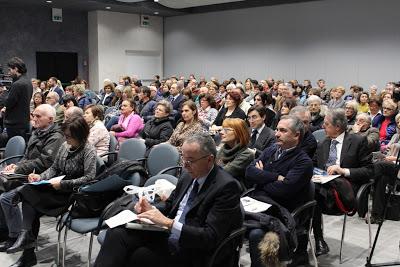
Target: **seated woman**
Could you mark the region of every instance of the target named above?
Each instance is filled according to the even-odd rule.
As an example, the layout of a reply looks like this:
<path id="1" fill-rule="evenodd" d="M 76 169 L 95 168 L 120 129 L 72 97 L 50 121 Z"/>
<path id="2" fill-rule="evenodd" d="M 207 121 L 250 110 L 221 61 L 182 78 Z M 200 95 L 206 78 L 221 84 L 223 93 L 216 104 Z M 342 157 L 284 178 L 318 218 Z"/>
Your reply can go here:
<path id="1" fill-rule="evenodd" d="M 49 185 L 36 186 L 32 185 L 25 185 L 19 189 L 19 195 L 22 201 L 22 212 L 23 216 L 22 231 L 13 245 L 8 249 L 7 253 L 14 253 L 20 251 L 24 251 L 16 266 L 32 266 L 36 264 L 36 257 L 34 251 L 40 225 L 40 217 L 44 215 L 53 216 L 58 216 L 67 210 L 71 193 L 80 186 L 94 179 L 96 174 L 96 153 L 94 148 L 87 140 L 89 133 L 89 126 L 81 115 L 71 118 L 62 124 L 62 129 L 66 139 L 58 151 L 56 158 L 51 167 L 39 175 L 33 173 L 28 176 L 30 182 L 47 180 Z M 62 175 L 65 175 L 64 179 L 54 178 Z"/>
<path id="2" fill-rule="evenodd" d="M 341 86 L 340 86 L 333 88 L 331 91 L 331 98 L 327 105 L 327 106 L 329 109 L 338 108 L 344 108 L 345 106 L 345 101 L 343 100 L 343 96 L 345 92 L 345 88 Z"/>
<path id="3" fill-rule="evenodd" d="M 135 114 L 136 107 L 136 103 L 133 99 L 123 100 L 121 107 L 121 114 L 119 117 L 118 124 L 112 126 L 110 132 L 111 134 L 115 136 L 120 144 L 125 140 L 129 138 L 133 138 L 137 137 L 144 126 L 142 118 L 141 119 L 139 115 Z"/>
<path id="4" fill-rule="evenodd" d="M 78 103 L 78 106 L 83 109 L 88 105 L 92 104 L 91 100 L 85 95 L 85 89 L 84 85 L 80 84 L 75 84 L 77 85 L 73 85 L 73 93 Z"/>
<path id="5" fill-rule="evenodd" d="M 324 120 L 324 116 L 325 116 L 321 98 L 316 95 L 312 95 L 308 98 L 307 102 L 308 108 L 311 114 L 310 131 L 313 132 L 318 130 L 322 128 L 322 125 Z M 311 93 L 314 90 L 310 90 Z"/>
<path id="6" fill-rule="evenodd" d="M 349 126 L 349 133 L 351 133 L 358 134 L 367 138 L 368 144 L 368 148 L 369 153 L 377 151 L 379 151 L 380 147 L 379 136 L 379 132 L 377 128 L 373 127 L 371 127 L 371 117 L 366 113 L 361 113 L 356 116 L 356 121 L 354 125 L 353 126 Z"/>
<path id="7" fill-rule="evenodd" d="M 246 119 L 246 115 L 242 109 L 239 106 L 241 102 L 241 96 L 238 92 L 232 91 L 231 91 L 227 94 L 225 102 L 225 106 L 221 108 L 213 124 L 210 129 L 212 131 L 217 131 L 221 129 L 222 129 L 222 123 L 224 119 L 229 118 L 239 118 L 244 120 Z"/>
<path id="8" fill-rule="evenodd" d="M 267 127 L 271 127 L 275 122 L 276 113 L 273 108 L 274 102 L 273 98 L 271 93 L 259 92 L 261 93 L 256 94 L 254 98 L 254 105 L 257 106 L 261 106 L 265 107 L 266 111 L 266 118 L 264 122 Z"/>
<path id="9" fill-rule="evenodd" d="M 187 137 L 191 136 L 196 133 L 200 133 L 203 132 L 203 128 L 198 120 L 198 116 L 196 104 L 190 100 L 183 103 L 182 106 L 181 116 L 182 116 L 181 120 L 176 127 L 168 141 L 170 144 L 178 148 L 179 152 L 184 141 Z"/>
<path id="10" fill-rule="evenodd" d="M 107 115 L 108 119 L 105 123 L 107 129 L 110 130 L 112 126 L 117 124 L 121 114 L 120 110 L 122 105 L 123 101 L 131 99 L 133 99 L 133 96 L 132 91 L 133 93 L 132 87 L 128 86 L 126 86 L 122 89 L 121 93 L 122 91 L 121 97 L 119 97 L 119 93 L 115 89 L 117 99 L 119 100 L 116 100 L 113 110 L 108 114 Z"/>
<path id="11" fill-rule="evenodd" d="M 273 125 L 271 125 L 271 129 L 275 129 L 279 121 L 282 116 L 289 115 L 290 111 L 297 105 L 297 103 L 295 99 L 288 98 L 290 99 L 285 99 L 282 104 L 281 110 L 277 112 Z"/>
<path id="12" fill-rule="evenodd" d="M 113 98 L 114 98 L 115 94 L 114 95 L 114 90 L 115 88 L 113 83 L 111 82 L 105 82 L 103 88 L 104 93 L 103 91 L 102 97 L 100 101 L 100 104 L 104 106 L 111 106 Z"/>
<path id="13" fill-rule="evenodd" d="M 143 129 L 139 135 L 144 139 L 147 149 L 149 149 L 155 145 L 168 141 L 173 132 L 172 122 L 174 118 L 170 117 L 172 110 L 172 106 L 170 102 L 166 100 L 160 100 L 156 105 L 155 109 L 154 118 L 146 122 Z"/>
<path id="14" fill-rule="evenodd" d="M 254 159 L 254 152 L 248 148 L 250 137 L 249 131 L 245 121 L 235 118 L 224 119 L 222 131 L 220 132 L 221 137 L 221 141 L 222 145 L 218 151 L 216 160 L 218 165 L 220 165 L 223 169 L 229 173 L 235 178 L 242 184 L 243 188 L 246 188 L 244 181 L 245 172 L 246 168 Z"/>
<path id="15" fill-rule="evenodd" d="M 64 95 L 62 99 L 64 100 L 62 102 L 65 108 L 66 109 L 67 109 L 74 106 L 78 107 L 78 103 L 73 95 L 69 95 L 68 94 Z"/>
<path id="16" fill-rule="evenodd" d="M 87 122 L 90 128 L 90 131 L 88 139 L 89 143 L 95 147 L 97 155 L 100 155 L 109 151 L 110 136 L 108 131 L 105 127 L 102 121 L 103 119 L 103 111 L 101 107 L 97 105 L 89 105 L 85 108 L 84 117 L 85 121 Z"/>
<path id="17" fill-rule="evenodd" d="M 214 98 L 209 94 L 201 94 L 199 95 L 200 103 L 200 107 L 199 105 L 198 111 L 199 117 L 198 115 L 199 120 L 202 125 L 204 130 L 208 132 L 209 128 L 215 119 L 218 113 L 218 112 L 215 108 L 216 104 Z"/>
<path id="18" fill-rule="evenodd" d="M 384 159 L 380 161 L 374 163 L 374 168 L 375 178 L 373 201 L 371 219 L 371 223 L 380 223 L 384 219 L 383 214 L 385 198 L 386 184 L 393 184 L 397 176 L 397 170 L 396 166 L 394 162 L 397 160 L 398 154 L 400 150 L 400 133 L 400 114 L 395 115 L 395 120 L 397 128 L 397 132 L 392 137 L 385 150 L 386 154 Z"/>
<path id="19" fill-rule="evenodd" d="M 383 101 L 382 108 L 383 112 L 383 116 L 379 118 L 379 121 L 377 121 L 377 126 L 376 126 L 379 130 L 380 141 L 381 145 L 381 150 L 384 151 L 386 150 L 386 147 L 394 134 L 396 133 L 396 124 L 395 117 L 397 113 L 397 105 L 393 100 L 389 99 Z"/>
<path id="20" fill-rule="evenodd" d="M 368 113 L 369 111 L 369 96 L 368 92 L 361 92 L 359 95 L 357 100 L 359 105 L 358 106 L 358 112 Z"/>
<path id="21" fill-rule="evenodd" d="M 351 126 L 355 124 L 358 107 L 358 103 L 354 100 L 352 100 L 347 102 L 346 101 L 345 108 L 345 113 L 347 120 L 348 126 Z"/>

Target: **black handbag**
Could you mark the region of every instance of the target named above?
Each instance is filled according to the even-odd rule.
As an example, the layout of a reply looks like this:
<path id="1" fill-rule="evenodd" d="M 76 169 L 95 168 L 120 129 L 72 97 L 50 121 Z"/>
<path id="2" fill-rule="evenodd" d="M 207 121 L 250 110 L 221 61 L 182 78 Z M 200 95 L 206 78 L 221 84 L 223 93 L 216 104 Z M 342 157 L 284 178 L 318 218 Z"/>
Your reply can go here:
<path id="1" fill-rule="evenodd" d="M 28 182 L 28 177 L 27 175 L 17 174 L 0 174 L 0 191 L 7 192 L 12 190 Z"/>

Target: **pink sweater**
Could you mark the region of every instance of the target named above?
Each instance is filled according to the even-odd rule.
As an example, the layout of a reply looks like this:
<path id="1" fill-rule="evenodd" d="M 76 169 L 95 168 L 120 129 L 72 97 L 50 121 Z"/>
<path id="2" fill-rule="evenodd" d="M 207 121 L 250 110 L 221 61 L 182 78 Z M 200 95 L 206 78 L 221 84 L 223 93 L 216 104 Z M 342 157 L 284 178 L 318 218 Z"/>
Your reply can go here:
<path id="1" fill-rule="evenodd" d="M 132 113 L 130 115 L 125 118 L 125 116 L 124 115 L 120 115 L 118 123 L 120 125 L 126 130 L 124 131 L 115 133 L 115 137 L 116 136 L 118 140 L 120 137 L 127 138 L 132 138 L 137 137 L 139 133 L 144 127 L 144 125 L 142 119 L 139 115 Z"/>

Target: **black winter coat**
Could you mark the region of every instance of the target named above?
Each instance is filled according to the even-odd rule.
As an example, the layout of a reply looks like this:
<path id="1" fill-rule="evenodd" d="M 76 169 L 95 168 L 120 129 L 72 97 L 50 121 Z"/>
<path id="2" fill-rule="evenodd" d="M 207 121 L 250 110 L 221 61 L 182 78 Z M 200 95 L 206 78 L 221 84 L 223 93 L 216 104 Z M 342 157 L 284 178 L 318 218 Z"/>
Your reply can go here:
<path id="1" fill-rule="evenodd" d="M 64 141 L 64 136 L 59 126 L 54 124 L 47 130 L 43 131 L 36 129 L 29 140 L 25 154 L 22 160 L 16 164 L 17 166 L 15 172 L 21 174 L 29 174 L 33 172 L 40 174 L 46 170 L 52 165 L 54 161 L 58 151 Z"/>
<path id="2" fill-rule="evenodd" d="M 149 148 L 153 147 L 155 145 L 168 141 L 173 132 L 172 122 L 170 118 L 169 117 L 165 117 L 163 118 L 154 118 L 146 122 L 146 123 L 140 135 L 145 141 L 146 147 Z"/>

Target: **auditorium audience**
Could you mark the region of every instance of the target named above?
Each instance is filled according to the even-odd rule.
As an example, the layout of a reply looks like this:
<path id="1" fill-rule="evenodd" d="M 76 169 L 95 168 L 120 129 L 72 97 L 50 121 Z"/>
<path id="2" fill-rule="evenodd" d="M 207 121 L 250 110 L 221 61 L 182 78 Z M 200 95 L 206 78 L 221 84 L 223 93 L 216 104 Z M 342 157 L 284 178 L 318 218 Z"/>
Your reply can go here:
<path id="1" fill-rule="evenodd" d="M 156 104 L 155 109 L 154 117 L 146 122 L 143 129 L 140 134 L 141 138 L 143 138 L 145 142 L 147 148 L 149 149 L 158 144 L 168 141 L 172 134 L 174 130 L 172 126 L 173 119 L 170 117 L 172 112 L 172 106 L 169 101 L 165 100 L 161 100 Z"/>
<path id="2" fill-rule="evenodd" d="M 71 118 L 62 125 L 62 129 L 64 133 L 66 140 L 61 146 L 53 163 L 47 170 L 40 174 L 31 173 L 28 178 L 30 182 L 46 180 L 51 184 L 51 187 L 37 187 L 30 185 L 25 185 L 19 189 L 19 196 L 22 202 L 22 230 L 14 244 L 7 249 L 7 253 L 14 253 L 19 251 L 23 251 L 22 255 L 17 261 L 18 266 L 32 266 L 36 264 L 36 256 L 34 251 L 39 230 L 40 225 L 39 220 L 42 215 L 53 216 L 57 216 L 66 211 L 69 198 L 73 190 L 81 185 L 91 181 L 95 178 L 96 170 L 96 156 L 95 149 L 87 140 L 89 133 L 89 127 L 82 116 Z M 56 177 L 66 175 L 62 180 Z"/>
<path id="3" fill-rule="evenodd" d="M 133 99 L 123 100 L 121 107 L 121 114 L 119 117 L 118 123 L 111 127 L 110 134 L 114 135 L 117 139 L 120 145 L 125 139 L 137 137 L 144 126 L 143 121 L 139 115 L 135 114 L 136 104 Z"/>
<path id="4" fill-rule="evenodd" d="M 105 127 L 102 121 L 103 119 L 103 111 L 101 107 L 97 105 L 92 104 L 85 107 L 84 116 L 83 114 L 85 120 L 89 126 L 90 130 L 88 140 L 89 143 L 92 144 L 96 151 L 97 155 L 103 154 L 109 151 L 110 135 L 108 131 Z"/>
<path id="5" fill-rule="evenodd" d="M 179 122 L 168 141 L 172 145 L 178 148 L 179 152 L 181 149 L 181 147 L 186 138 L 190 137 L 194 134 L 203 132 L 203 129 L 198 119 L 198 114 L 196 104 L 190 100 L 183 103 L 182 105 L 181 118 L 182 116 L 181 122 Z"/>
<path id="6" fill-rule="evenodd" d="M 185 170 L 179 180 L 175 190 L 163 205 L 152 206 L 145 198 L 140 198 L 134 208 L 139 217 L 152 220 L 155 224 L 166 227 L 170 230 L 168 233 L 131 230 L 124 227 L 118 227 L 107 230 L 106 236 L 95 263 L 95 267 L 130 266 L 187 266 L 200 267 L 207 266 L 211 256 L 215 251 L 219 243 L 233 231 L 241 226 L 243 220 L 240 207 L 240 189 L 238 184 L 229 174 L 222 170 L 215 164 L 216 150 L 213 140 L 207 133 L 190 135 L 182 144 L 182 160 Z M 235 265 L 232 247 L 226 250 L 222 250 L 216 259 L 215 266 L 221 267 Z M 186 104 L 183 104 L 182 108 L 184 117 Z"/>
<path id="7" fill-rule="evenodd" d="M 244 177 L 245 175 L 245 167 L 249 165 L 254 159 L 254 152 L 248 148 L 250 137 L 247 125 L 243 120 L 236 118 L 229 118 L 224 120 L 223 125 L 222 131 L 220 132 L 221 140 L 222 144 L 218 151 L 216 160 L 217 164 L 239 181 L 244 189 L 247 188 Z"/>

